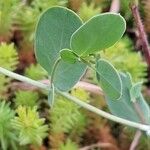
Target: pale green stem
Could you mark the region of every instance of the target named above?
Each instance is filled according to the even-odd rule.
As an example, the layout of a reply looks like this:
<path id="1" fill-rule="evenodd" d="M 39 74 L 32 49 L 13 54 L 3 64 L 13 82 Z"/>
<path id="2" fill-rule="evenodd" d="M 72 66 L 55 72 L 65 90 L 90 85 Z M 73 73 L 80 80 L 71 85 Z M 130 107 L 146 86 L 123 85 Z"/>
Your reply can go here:
<path id="1" fill-rule="evenodd" d="M 5 74 L 5 75 L 20 81 L 30 84 L 39 88 L 46 89 L 44 90 L 49 90 L 50 88 L 50 86 L 42 83 L 40 82 L 38 82 L 29 78 L 23 76 L 12 72 L 5 69 L 1 67 L 0 68 L 0 73 Z"/>
<path id="2" fill-rule="evenodd" d="M 138 123 L 134 122 L 121 118 L 118 117 L 110 114 L 95 107 L 78 99 L 75 97 L 74 97 L 67 93 L 62 92 L 57 90 L 57 94 L 58 93 L 63 96 L 67 98 L 69 100 L 90 111 L 95 113 L 101 116 L 116 122 L 126 125 L 136 128 L 141 129 L 139 130 L 147 131 L 148 134 L 150 131 L 150 126 L 148 125 Z M 0 68 L 0 73 L 4 74 L 8 76 L 16 79 L 20 81 L 25 82 L 27 83 L 35 86 L 46 90 L 50 90 L 50 85 L 47 85 L 37 81 L 35 81 L 26 77 L 22 76 L 7 70 L 1 67 Z"/>
<path id="3" fill-rule="evenodd" d="M 54 76 L 56 69 L 61 59 L 62 58 L 58 58 L 55 62 L 52 70 L 51 77 L 51 84 L 53 84 Z"/>

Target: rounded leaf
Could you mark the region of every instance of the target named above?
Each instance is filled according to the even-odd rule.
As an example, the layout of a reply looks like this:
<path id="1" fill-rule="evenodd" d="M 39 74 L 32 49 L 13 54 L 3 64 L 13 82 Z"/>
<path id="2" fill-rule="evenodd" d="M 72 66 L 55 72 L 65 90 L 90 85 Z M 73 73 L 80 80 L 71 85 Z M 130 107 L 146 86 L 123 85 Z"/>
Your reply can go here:
<path id="1" fill-rule="evenodd" d="M 53 81 L 53 82 L 56 88 L 57 87 L 59 90 L 63 91 L 67 91 L 71 89 L 68 87 L 73 87 L 80 79 L 84 74 L 86 69 L 86 65 L 84 63 L 77 61 L 76 63 L 72 64 L 70 64 L 61 60 L 57 67 L 55 71 L 55 75 Z M 65 66 L 67 67 L 64 67 Z"/>
<path id="2" fill-rule="evenodd" d="M 103 59 L 100 59 L 96 64 L 96 69 L 98 82 L 99 82 L 101 87 L 103 90 L 105 94 L 106 95 L 113 100 L 116 100 L 120 98 L 122 93 L 122 83 L 119 75 L 116 69 L 107 61 Z"/>
<path id="3" fill-rule="evenodd" d="M 68 49 L 64 49 L 60 51 L 60 55 L 63 61 L 64 59 L 64 61 L 72 64 L 75 63 L 77 60 L 77 56 L 73 53 L 74 52 Z"/>
<path id="4" fill-rule="evenodd" d="M 119 75 L 122 81 L 122 95 L 119 100 L 115 101 L 114 101 L 106 95 L 106 100 L 109 108 L 112 114 L 113 114 L 119 117 L 130 120 L 130 121 L 141 122 L 140 118 L 138 114 L 133 105 L 133 103 L 131 99 L 130 92 L 131 87 L 130 85 L 132 84 L 130 79 L 127 74 L 121 73 Z M 146 123 L 150 123 L 150 109 L 148 105 L 144 99 L 141 93 L 140 94 L 137 99 L 136 103 L 138 104 L 139 108 L 142 112 L 145 119 Z"/>
<path id="5" fill-rule="evenodd" d="M 52 69 L 55 62 L 58 59 L 60 50 L 66 48 L 70 49 L 70 40 L 71 36 L 82 24 L 82 22 L 78 16 L 72 11 L 66 8 L 60 7 L 52 7 L 44 12 L 41 16 L 37 25 L 35 36 L 35 51 L 36 57 L 41 66 L 51 75 Z"/>
<path id="6" fill-rule="evenodd" d="M 42 67 L 49 73 L 49 76 L 51 76 L 54 65 L 56 61 L 60 56 L 60 55 L 59 51 L 65 48 L 70 49 L 70 42 L 71 36 L 82 24 L 82 22 L 80 18 L 72 11 L 66 8 L 62 7 L 52 7 L 44 12 L 41 16 L 37 25 L 35 37 L 35 51 L 37 60 Z M 72 72 L 73 71 L 69 63 L 65 63 L 62 61 L 60 61 L 55 72 L 54 73 L 54 79 L 62 82 L 54 82 L 55 89 L 56 88 L 57 88 L 62 91 L 66 91 L 73 87 L 83 74 L 85 72 L 86 66 L 81 65 L 77 62 L 74 63 L 72 67 L 75 67 L 76 69 L 72 78 L 72 73 L 70 73 L 70 68 Z M 68 81 L 70 82 L 66 82 L 66 80 Z"/>
<path id="7" fill-rule="evenodd" d="M 71 40 L 71 49 L 79 55 L 81 56 L 85 56 L 89 54 L 91 54 L 100 50 L 106 49 L 107 48 L 113 45 L 121 38 L 125 31 L 126 25 L 124 18 L 121 15 L 113 13 L 105 13 L 96 16 L 92 18 L 84 24 L 72 35 Z"/>

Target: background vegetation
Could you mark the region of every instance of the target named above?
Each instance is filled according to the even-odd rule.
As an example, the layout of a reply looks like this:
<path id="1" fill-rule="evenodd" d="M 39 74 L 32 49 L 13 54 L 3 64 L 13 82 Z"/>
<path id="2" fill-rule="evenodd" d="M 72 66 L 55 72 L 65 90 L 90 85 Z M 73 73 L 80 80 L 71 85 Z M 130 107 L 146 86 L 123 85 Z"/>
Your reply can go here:
<path id="1" fill-rule="evenodd" d="M 38 89 L 11 79 L 5 76 L 0 74 L 0 149 L 5 150 L 45 150 L 49 149 L 54 150 L 87 150 L 91 149 L 128 150 L 135 134 L 135 130 L 112 122 L 100 117 L 81 108 L 75 104 L 66 100 L 65 98 L 59 95 L 56 95 L 56 101 L 52 110 L 49 106 L 47 100 L 47 93 Z M 100 13 L 110 11 L 118 12 L 117 8 L 112 8 L 112 0 L 22 0 L 0 0 L 0 66 L 36 80 L 42 80 L 43 82 L 47 82 L 47 74 L 35 60 L 33 44 L 35 28 L 40 14 L 48 8 L 56 5 L 68 7 L 77 13 L 82 18 L 84 22 L 93 16 Z M 112 62 L 115 67 L 121 71 L 130 72 L 134 81 L 144 81 L 143 92 L 149 104 L 150 104 L 150 94 L 149 85 L 150 81 L 149 76 L 148 67 L 141 51 L 141 42 L 129 6 L 130 0 L 120 0 L 120 5 L 116 4 L 119 9 L 119 12 L 127 19 L 127 29 L 123 38 L 115 45 L 109 49 L 109 53 L 107 50 L 101 53 L 102 56 Z M 106 111 L 109 111 L 102 95 L 80 87 L 75 87 L 70 92 L 71 94 L 93 105 Z M 148 38 L 150 40 L 150 0 L 142 0 L 139 5 L 140 11 Z M 143 134 L 137 149 L 140 150 L 146 150 L 150 149 L 150 138 Z M 82 80 L 83 83 L 88 82 L 96 84 L 95 75 L 92 71 L 88 71 Z"/>

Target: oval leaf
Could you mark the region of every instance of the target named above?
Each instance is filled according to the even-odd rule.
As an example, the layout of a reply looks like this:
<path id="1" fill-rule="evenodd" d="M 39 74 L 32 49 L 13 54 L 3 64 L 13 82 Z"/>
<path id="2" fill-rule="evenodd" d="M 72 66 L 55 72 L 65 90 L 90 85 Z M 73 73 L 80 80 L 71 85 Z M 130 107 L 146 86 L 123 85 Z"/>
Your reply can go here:
<path id="1" fill-rule="evenodd" d="M 60 56 L 59 51 L 65 48 L 71 49 L 70 48 L 70 40 L 71 36 L 82 24 L 82 22 L 78 16 L 72 11 L 66 8 L 60 7 L 52 7 L 44 12 L 40 18 L 36 29 L 35 40 L 35 49 L 36 57 L 38 61 L 41 65 L 49 74 L 51 77 L 52 70 L 54 65 L 56 61 Z M 68 90 L 73 87 L 76 81 L 78 81 L 77 78 L 80 79 L 80 75 L 85 71 L 86 67 L 83 70 L 83 66 L 80 66 L 77 62 L 77 65 L 75 62 L 74 66 L 78 66 L 76 67 L 76 71 L 74 74 L 74 78 L 72 78 L 72 74 L 68 72 L 64 71 L 65 70 L 69 70 L 70 68 L 70 64 L 59 63 L 61 67 L 57 67 L 62 70 L 59 70 L 60 73 L 63 69 L 63 72 L 58 77 L 58 73 L 54 74 L 56 80 L 62 77 L 64 80 L 60 80 L 63 82 L 59 83 L 57 81 L 57 85 L 56 86 L 54 82 L 54 86 L 57 88 L 60 87 L 59 84 L 64 84 L 63 90 L 59 88 L 59 89 L 64 91 L 64 89 Z M 70 84 L 64 83 L 68 79 L 69 83 Z M 76 79 L 75 81 L 72 79 Z"/>
<path id="2" fill-rule="evenodd" d="M 122 85 L 121 80 L 117 71 L 109 62 L 103 59 L 100 59 L 96 64 L 96 69 L 98 82 L 99 82 L 101 87 L 103 90 L 106 95 L 107 93 L 107 96 L 114 100 L 115 100 L 119 99 L 122 93 Z"/>
<path id="3" fill-rule="evenodd" d="M 81 62 L 77 62 L 73 64 L 69 64 L 65 62 L 62 60 L 61 60 L 57 67 L 55 71 L 55 75 L 53 81 L 53 82 L 56 88 L 57 87 L 59 90 L 63 91 L 67 91 L 70 89 L 67 87 L 73 87 L 80 79 L 85 72 L 86 65 Z M 69 73 L 69 78 L 68 76 Z M 67 67 L 64 67 L 65 66 Z"/>
<path id="4" fill-rule="evenodd" d="M 64 49 L 60 51 L 60 55 L 63 61 L 64 60 L 66 62 L 73 64 L 77 61 L 77 56 L 73 53 L 74 52 L 68 49 Z"/>
<path id="5" fill-rule="evenodd" d="M 140 118 L 134 108 L 133 103 L 131 100 L 130 94 L 131 84 L 132 84 L 131 81 L 126 74 L 120 73 L 120 77 L 122 81 L 122 95 L 120 99 L 116 101 L 114 101 L 106 95 L 106 100 L 109 108 L 112 114 L 113 114 L 119 117 L 133 121 L 137 122 L 141 122 Z M 140 108 L 143 113 L 144 118 L 145 116 L 145 121 L 148 123 L 150 123 L 150 109 L 148 105 L 144 99 L 141 93 L 140 92 L 140 96 L 136 99 L 138 100 L 136 101 L 139 106 L 139 110 Z"/>
<path id="6" fill-rule="evenodd" d="M 121 15 L 113 13 L 105 13 L 96 16 L 92 18 L 87 22 L 84 24 L 72 35 L 71 40 L 71 49 L 77 53 L 79 55 L 85 56 L 89 54 L 91 54 L 100 50 L 106 49 L 116 43 L 122 36 L 125 31 L 126 25 L 124 18 Z"/>

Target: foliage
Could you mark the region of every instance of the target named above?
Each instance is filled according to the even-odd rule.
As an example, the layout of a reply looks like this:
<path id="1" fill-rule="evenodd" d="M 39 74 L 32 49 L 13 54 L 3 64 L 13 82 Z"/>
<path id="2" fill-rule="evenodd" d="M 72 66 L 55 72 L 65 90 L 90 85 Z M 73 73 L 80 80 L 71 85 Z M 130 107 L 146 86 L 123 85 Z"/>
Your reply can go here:
<path id="1" fill-rule="evenodd" d="M 46 78 L 47 74 L 47 72 L 38 64 L 31 64 L 30 66 L 25 69 L 25 76 L 26 76 L 32 79 L 37 80 L 41 80 Z"/>
<path id="2" fill-rule="evenodd" d="M 78 148 L 78 146 L 73 142 L 69 139 L 68 138 L 65 144 L 61 144 L 59 150 L 77 150 Z"/>
<path id="3" fill-rule="evenodd" d="M 4 67 L 5 68 L 6 68 L 11 71 L 14 71 L 16 69 L 18 62 L 18 55 L 13 43 L 10 44 L 2 43 L 0 45 L 0 65 Z"/>
<path id="4" fill-rule="evenodd" d="M 17 90 L 19 91 L 15 92 L 15 99 L 14 99 L 16 107 L 22 105 L 20 106 L 31 107 L 37 106 L 37 102 L 39 98 L 38 93 L 31 91 L 27 91 Z"/>
<path id="5" fill-rule="evenodd" d="M 84 125 L 85 121 L 80 121 L 86 117 L 80 112 L 80 108 L 75 104 L 71 102 L 70 102 L 63 97 L 59 96 L 57 96 L 56 102 L 54 104 L 53 108 L 50 113 L 51 127 L 51 132 L 56 134 L 57 133 L 67 133 L 71 132 L 74 128 L 78 127 L 79 128 L 84 128 L 85 124 Z M 83 122 L 83 124 L 81 123 Z M 76 131 L 78 131 L 77 129 Z"/>
<path id="6" fill-rule="evenodd" d="M 148 34 L 149 32 L 150 34 L 150 25 L 149 27 L 150 21 L 150 0 L 142 0 L 143 4 L 144 12 L 144 22 L 145 28 Z"/>
<path id="7" fill-rule="evenodd" d="M 34 33 L 36 25 L 40 15 L 41 15 L 42 12 L 46 10 L 46 9 L 56 5 L 65 5 L 67 2 L 67 0 L 33 0 L 30 5 L 22 5 L 22 6 L 18 11 L 15 17 L 15 23 L 18 24 L 19 29 L 23 32 L 25 39 L 25 41 L 29 41 L 32 42 L 34 38 Z"/>
<path id="8" fill-rule="evenodd" d="M 0 97 L 2 98 L 6 98 L 6 96 L 7 98 L 6 93 L 9 87 L 10 79 L 4 76 L 5 75 L 0 75 Z"/>
<path id="9" fill-rule="evenodd" d="M 97 61 L 96 64 L 97 75 L 97 79 L 101 86 L 105 94 L 107 94 L 107 96 L 113 100 L 117 100 L 121 97 L 122 93 L 122 88 L 121 79 L 116 69 L 107 61 L 103 59 L 101 59 Z"/>
<path id="10" fill-rule="evenodd" d="M 127 20 L 131 19 L 131 11 L 129 6 L 131 1 L 132 0 L 121 0 L 121 13 L 126 19 Z"/>
<path id="11" fill-rule="evenodd" d="M 138 81 L 145 80 L 147 66 L 145 62 L 144 62 L 140 53 L 135 51 L 133 47 L 133 45 L 130 39 L 126 37 L 124 37 L 113 46 L 106 50 L 101 52 L 101 57 L 106 59 L 110 61 L 118 70 L 126 72 L 130 72 L 131 76 L 133 77 L 133 81 Z M 138 63 L 138 68 L 137 66 Z"/>
<path id="12" fill-rule="evenodd" d="M 37 109 L 36 107 L 30 108 L 32 107 L 19 106 L 16 111 L 18 115 L 18 116 L 15 117 L 12 122 L 12 126 L 16 131 L 19 138 L 18 140 L 19 140 L 20 145 L 35 144 L 33 145 L 40 146 L 42 144 L 42 140 L 47 136 L 48 126 L 46 125 L 44 125 L 45 119 L 41 118 L 39 118 L 39 113 L 38 115 Z"/>
<path id="13" fill-rule="evenodd" d="M 2 43 L 0 45 L 0 66 L 2 66 L 12 71 L 14 71 L 16 69 L 18 62 L 18 55 L 13 43 L 10 44 Z M 0 75 L 0 96 L 4 98 L 6 97 L 6 93 L 8 89 L 8 84 L 9 84 L 11 80 L 3 75 Z"/>
<path id="14" fill-rule="evenodd" d="M 87 125 L 87 119 L 86 115 L 82 112 L 80 107 L 73 103 L 69 101 L 65 98 L 61 96 L 56 96 L 56 101 L 51 111 L 50 112 L 50 122 L 51 120 L 50 129 L 50 142 L 52 147 L 54 148 L 58 148 L 59 146 L 63 148 L 67 147 L 74 147 L 74 144 L 71 142 L 67 140 L 66 143 L 67 144 L 62 144 L 62 142 L 64 139 L 64 134 L 68 134 L 68 136 L 72 139 L 78 139 L 79 142 L 80 138 L 79 138 L 84 132 Z M 76 89 L 71 91 L 72 94 L 77 96 L 77 97 L 86 101 L 88 101 L 89 97 L 87 93 L 84 90 L 80 89 Z"/>
<path id="15" fill-rule="evenodd" d="M 71 95 L 73 95 L 73 96 L 78 98 L 86 102 L 88 102 L 90 98 L 89 95 L 89 93 L 81 88 L 76 88 L 72 90 L 71 91 Z"/>
<path id="16" fill-rule="evenodd" d="M 137 122 L 141 122 L 141 119 L 136 111 L 136 108 L 135 110 L 134 106 L 135 101 L 137 105 L 138 105 L 139 109 L 142 113 L 146 123 L 150 123 L 150 117 L 149 119 L 150 109 L 148 105 L 144 99 L 142 93 L 141 95 L 141 90 L 139 90 L 139 87 L 135 87 L 131 78 L 129 74 L 127 74 L 119 73 L 120 77 L 123 84 L 122 89 L 122 95 L 119 99 L 118 101 L 113 101 L 113 99 L 108 97 L 109 96 L 106 92 L 106 99 L 108 106 L 110 110 L 113 114 L 122 118 L 124 118 L 133 121 Z M 133 92 L 133 88 L 134 86 L 135 90 Z M 133 95 L 136 95 L 136 97 L 133 97 Z M 132 96 L 131 94 L 132 91 Z"/>
<path id="17" fill-rule="evenodd" d="M 36 57 L 41 66 L 48 72 L 49 76 L 52 76 L 52 81 L 54 84 L 54 86 L 63 91 L 67 91 L 77 83 L 78 79 L 82 76 L 85 71 L 86 67 L 86 65 L 77 61 L 76 63 L 72 64 L 67 63 L 61 60 L 59 62 L 59 51 L 64 48 L 69 48 L 70 46 L 70 40 L 71 36 L 82 24 L 82 23 L 79 17 L 74 13 L 72 11 L 62 7 L 53 7 L 44 12 L 39 21 L 37 27 L 36 31 L 35 46 Z M 72 70 L 70 69 L 74 68 L 74 71 L 70 71 L 68 74 L 68 70 Z M 61 37 L 60 35 L 61 32 Z"/>
<path id="18" fill-rule="evenodd" d="M 87 65 L 84 61 L 79 61 L 84 57 L 88 56 L 90 54 L 95 53 L 98 51 L 109 47 L 116 43 L 121 37 L 125 30 L 125 22 L 123 18 L 119 15 L 111 13 L 107 13 L 98 15 L 90 19 L 89 21 L 82 25 L 82 23 L 79 17 L 71 11 L 65 8 L 61 7 L 53 7 L 44 12 L 39 21 L 36 29 L 35 48 L 36 56 L 38 61 L 42 66 L 48 72 L 51 77 L 51 81 L 55 87 L 62 91 L 67 91 L 74 86 L 84 73 Z M 65 62 L 59 59 L 61 50 L 65 48 L 70 49 L 71 47 L 72 53 L 76 53 L 76 56 L 81 57 L 74 64 Z M 75 69 L 72 71 L 68 72 L 71 68 Z M 103 38 L 102 39 L 103 35 L 108 36 Z M 68 57 L 72 57 L 72 55 L 68 55 Z M 102 27 L 105 26 L 105 28 Z M 67 54 L 64 55 L 67 56 Z M 57 13 L 57 18 L 56 16 Z M 114 27 L 115 24 L 115 29 Z"/>
<path id="19" fill-rule="evenodd" d="M 14 17 L 16 11 L 15 11 L 19 5 L 19 0 L 1 0 L 0 3 L 0 20 L 1 18 L 0 25 L 0 36 L 9 34 L 10 31 L 12 27 L 12 25 L 14 21 L 13 18 L 14 20 L 13 16 Z"/>
<path id="20" fill-rule="evenodd" d="M 72 34 L 70 42 L 71 48 L 73 51 L 74 52 L 81 57 L 84 56 L 88 56 L 89 54 L 93 54 L 101 50 L 103 50 L 113 45 L 121 38 L 125 31 L 126 25 L 125 21 L 122 16 L 119 15 L 114 13 L 105 13 L 103 14 L 97 15 L 93 17 L 78 29 L 77 31 Z"/>
<path id="21" fill-rule="evenodd" d="M 5 101 L 1 101 L 0 104 L 0 146 L 2 150 L 7 150 L 7 148 L 12 147 L 13 150 L 16 150 L 16 147 L 17 137 L 14 130 L 13 131 L 13 126 L 11 125 L 11 121 L 14 117 L 15 114 L 13 110 L 11 110 L 9 104 L 5 104 L 7 103 Z"/>
<path id="22" fill-rule="evenodd" d="M 36 31 L 35 45 L 36 55 L 39 64 L 32 64 L 28 67 L 23 65 L 24 70 L 17 68 L 18 60 L 18 55 L 13 44 L 2 43 L 0 46 L 0 65 L 12 71 L 16 70 L 17 72 L 22 73 L 26 76 L 35 80 L 40 80 L 48 77 L 51 81 L 51 87 L 49 87 L 48 101 L 51 107 L 49 108 L 46 101 L 41 102 L 39 107 L 42 111 L 37 109 L 39 104 L 38 99 L 45 99 L 46 95 L 39 92 L 25 91 L 19 90 L 13 94 L 13 89 L 11 85 L 10 79 L 4 76 L 0 75 L 0 98 L 5 97 L 6 100 L 13 102 L 17 109 L 15 118 L 15 111 L 11 110 L 9 105 L 0 100 L 0 149 L 5 150 L 10 148 L 14 150 L 32 147 L 41 145 L 44 138 L 50 138 L 45 140 L 46 144 L 50 143 L 50 149 L 71 150 L 77 150 L 80 144 L 89 144 L 101 141 L 103 141 L 103 131 L 99 134 L 99 128 L 105 124 L 98 119 L 92 116 L 74 103 L 56 93 L 62 91 L 68 91 L 72 95 L 89 103 L 89 94 L 81 89 L 71 89 L 81 78 L 87 67 L 97 74 L 97 79 L 104 93 L 105 99 L 112 114 L 136 122 L 141 122 L 140 118 L 134 107 L 134 103 L 138 104 L 147 123 L 150 123 L 149 117 L 150 111 L 149 107 L 141 94 L 142 82 L 136 82 L 146 77 L 146 65 L 143 61 L 140 54 L 135 53 L 133 45 L 127 36 L 119 41 L 125 30 L 125 21 L 120 15 L 112 13 L 97 14 L 104 10 L 108 10 L 110 5 L 97 5 L 105 0 L 84 0 L 78 13 L 85 23 L 72 11 L 62 7 L 55 7 L 46 9 L 55 5 L 65 5 L 68 0 L 29 0 L 21 2 L 17 0 L 12 1 L 8 0 L 1 0 L 0 5 L 0 19 L 2 15 L 4 23 L 0 25 L 0 36 L 4 34 L 9 34 L 12 28 L 15 30 L 12 41 L 14 41 L 16 46 L 20 46 L 20 37 L 18 42 L 18 36 L 23 35 L 26 44 L 32 44 L 34 37 L 34 32 L 38 20 L 39 20 Z M 121 13 L 127 20 L 131 21 L 131 15 L 128 8 L 129 0 L 121 2 Z M 99 102 L 102 109 L 103 105 L 99 98 L 96 96 L 93 106 L 99 107 Z M 47 135 L 48 128 L 45 124 L 45 120 L 39 117 L 44 116 L 49 119 L 46 123 L 50 125 L 50 131 Z M 132 82 L 129 74 L 123 73 L 119 71 L 127 72 L 131 72 L 135 83 Z M 83 136 L 87 142 L 81 141 Z M 95 136 L 98 140 L 90 138 Z M 104 3 L 110 4 L 110 0 Z M 148 0 L 145 5 L 150 2 Z M 149 10 L 147 5 L 146 9 Z M 56 101 L 53 103 L 54 98 Z M 77 1 L 73 3 L 79 3 Z M 92 99 L 92 93 L 90 99 Z M 104 140 L 106 136 L 105 133 Z"/>
<path id="23" fill-rule="evenodd" d="M 101 12 L 101 8 L 100 7 L 96 7 L 94 2 L 93 1 L 89 4 L 85 2 L 82 3 L 80 8 L 78 12 L 78 14 L 84 22 L 88 20 L 95 15 L 99 14 Z"/>

